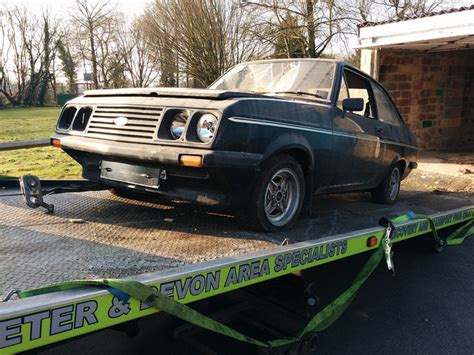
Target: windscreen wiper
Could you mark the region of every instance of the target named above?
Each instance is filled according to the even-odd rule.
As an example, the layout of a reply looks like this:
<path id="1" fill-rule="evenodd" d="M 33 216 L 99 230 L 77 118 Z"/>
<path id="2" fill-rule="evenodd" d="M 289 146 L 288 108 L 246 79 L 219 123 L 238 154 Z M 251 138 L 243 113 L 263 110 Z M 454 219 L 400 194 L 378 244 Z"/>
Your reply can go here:
<path id="1" fill-rule="evenodd" d="M 328 98 L 316 93 L 305 92 L 303 91 L 279 91 L 277 92 L 270 92 L 268 93 L 277 94 L 288 94 L 305 95 L 314 96 L 314 97 L 325 100 Z"/>

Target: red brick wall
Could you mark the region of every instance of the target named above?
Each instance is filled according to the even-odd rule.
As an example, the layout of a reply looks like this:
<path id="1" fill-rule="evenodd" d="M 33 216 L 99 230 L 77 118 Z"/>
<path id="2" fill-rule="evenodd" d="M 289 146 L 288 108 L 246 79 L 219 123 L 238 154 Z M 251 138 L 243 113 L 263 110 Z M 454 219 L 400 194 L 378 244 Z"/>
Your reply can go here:
<path id="1" fill-rule="evenodd" d="M 460 150 L 474 150 L 474 50 L 465 50 L 429 53 L 401 50 L 382 50 L 380 54 L 380 67 L 379 78 L 381 82 L 389 92 L 396 103 L 405 121 L 417 137 L 419 146 L 425 149 Z M 432 123 L 432 127 L 423 128 L 423 122 Z"/>

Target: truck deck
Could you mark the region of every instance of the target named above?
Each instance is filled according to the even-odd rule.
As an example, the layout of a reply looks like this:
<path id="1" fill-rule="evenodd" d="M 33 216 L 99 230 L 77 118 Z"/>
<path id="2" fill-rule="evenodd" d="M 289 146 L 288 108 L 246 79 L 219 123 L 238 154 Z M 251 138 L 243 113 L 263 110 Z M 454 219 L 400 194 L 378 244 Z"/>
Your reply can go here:
<path id="1" fill-rule="evenodd" d="M 216 209 L 178 201 L 162 200 L 134 200 L 117 196 L 97 185 L 88 191 L 45 196 L 45 202 L 55 205 L 54 214 L 47 214 L 43 208 L 33 209 L 27 207 L 17 183 L 4 180 L 0 185 L 0 294 L 4 300 L 0 305 L 0 352 L 15 353 L 38 348 L 142 318 L 157 312 L 161 307 L 151 308 L 147 300 L 111 285 L 137 284 L 149 291 L 155 289 L 161 297 L 168 296 L 183 304 L 195 302 L 288 275 L 300 275 L 304 271 L 355 255 L 377 250 L 370 258 L 379 254 L 384 243 L 396 243 L 419 236 L 431 238 L 434 227 L 444 235 L 464 224 L 470 225 L 474 216 L 472 196 L 468 194 L 436 194 L 412 190 L 402 191 L 399 204 L 392 206 L 372 204 L 369 193 L 359 193 L 316 196 L 311 216 L 302 216 L 292 230 L 278 233 L 257 233 L 247 228 L 232 214 Z M 421 215 L 395 222 L 394 232 L 378 225 L 379 217 L 402 215 L 409 211 L 431 215 L 431 222 Z M 18 293 L 22 298 L 16 300 L 15 293 L 58 283 L 63 285 L 31 293 Z M 65 285 L 72 280 L 87 280 L 69 288 Z M 58 182 L 77 190 L 73 182 Z M 385 256 L 390 270 L 390 261 L 391 257 Z"/>
<path id="2" fill-rule="evenodd" d="M 183 202 L 164 200 L 157 202 L 131 200 L 115 196 L 108 191 L 85 192 L 46 196 L 46 200 L 55 205 L 55 213 L 50 215 L 39 209 L 31 209 L 26 206 L 16 188 L 5 188 L 0 191 L 0 248 L 2 257 L 0 261 L 0 294 L 3 298 L 13 289 L 25 290 L 48 284 L 75 279 L 108 278 L 120 278 L 147 273 L 175 271 L 187 266 L 225 259 L 237 260 L 247 254 L 275 250 L 287 239 L 289 243 L 306 242 L 375 226 L 382 215 L 390 216 L 397 215 L 413 210 L 419 213 L 432 214 L 472 205 L 472 197 L 460 194 L 428 194 L 415 191 L 402 191 L 399 204 L 392 206 L 383 206 L 372 203 L 369 194 L 361 193 L 327 195 L 315 197 L 312 216 L 302 216 L 292 230 L 281 233 L 258 233 L 247 229 L 232 215 L 217 210 Z"/>

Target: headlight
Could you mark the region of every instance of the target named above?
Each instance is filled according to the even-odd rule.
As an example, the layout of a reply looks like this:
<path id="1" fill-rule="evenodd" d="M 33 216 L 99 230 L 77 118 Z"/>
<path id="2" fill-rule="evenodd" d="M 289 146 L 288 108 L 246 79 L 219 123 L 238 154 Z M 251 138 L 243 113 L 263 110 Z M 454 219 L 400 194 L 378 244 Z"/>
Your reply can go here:
<path id="1" fill-rule="evenodd" d="M 172 138 L 177 139 L 178 139 L 183 135 L 185 127 L 188 117 L 185 113 L 177 113 L 173 118 L 171 122 L 170 131 Z"/>
<path id="2" fill-rule="evenodd" d="M 217 125 L 218 122 L 216 117 L 214 115 L 207 113 L 209 114 L 203 114 L 199 120 L 197 126 L 197 134 L 200 140 L 205 143 L 211 141 L 214 136 Z"/>

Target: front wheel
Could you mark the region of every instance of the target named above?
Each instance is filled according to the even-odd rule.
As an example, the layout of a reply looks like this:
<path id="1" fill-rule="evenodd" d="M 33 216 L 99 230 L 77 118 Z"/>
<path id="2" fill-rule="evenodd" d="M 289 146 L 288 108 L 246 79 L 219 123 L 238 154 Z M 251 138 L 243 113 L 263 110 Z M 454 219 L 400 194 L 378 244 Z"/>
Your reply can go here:
<path id="1" fill-rule="evenodd" d="M 305 193 L 305 182 L 303 172 L 299 163 L 289 155 L 281 155 L 271 159 L 263 165 L 261 176 L 258 179 L 253 192 L 248 211 L 250 220 L 257 229 L 267 231 L 277 231 L 289 228 L 294 224 L 301 210 Z"/>
<path id="2" fill-rule="evenodd" d="M 400 190 L 401 178 L 401 171 L 399 165 L 394 165 L 390 170 L 386 177 L 382 181 L 375 189 L 371 191 L 373 200 L 378 203 L 385 204 L 395 204 L 398 200 Z"/>

